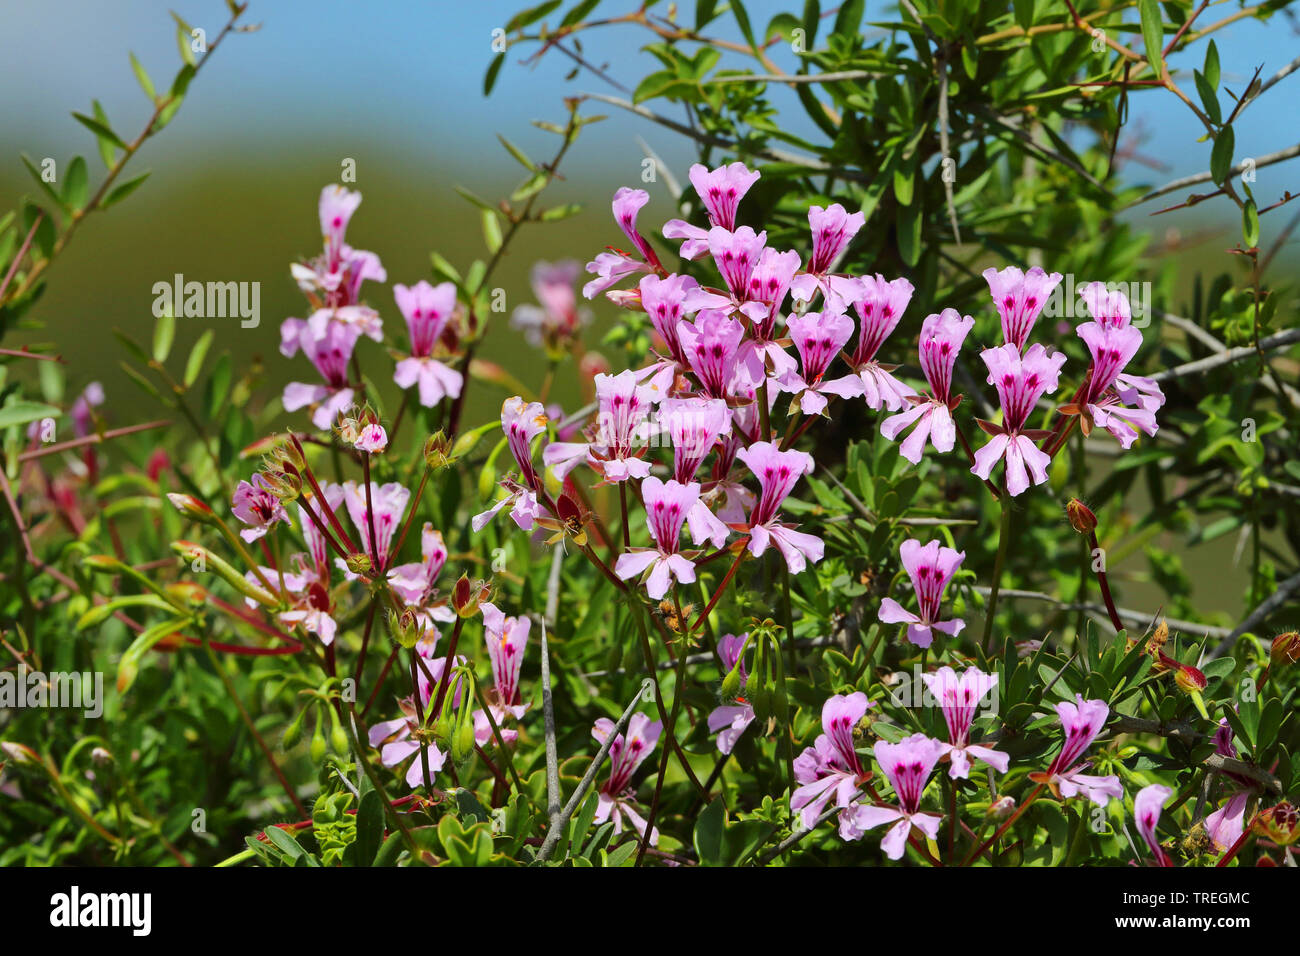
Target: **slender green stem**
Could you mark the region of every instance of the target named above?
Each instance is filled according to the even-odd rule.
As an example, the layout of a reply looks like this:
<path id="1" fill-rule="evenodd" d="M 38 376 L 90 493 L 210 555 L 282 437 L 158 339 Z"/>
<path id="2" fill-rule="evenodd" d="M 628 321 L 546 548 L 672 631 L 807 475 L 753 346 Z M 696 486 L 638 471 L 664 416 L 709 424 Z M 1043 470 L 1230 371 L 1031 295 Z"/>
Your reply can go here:
<path id="1" fill-rule="evenodd" d="M 998 498 L 1001 509 L 1001 517 L 999 539 L 986 614 L 982 644 L 987 654 L 992 654 L 992 639 L 995 614 L 999 596 L 1000 584 L 1010 537 L 1011 513 L 1010 501 L 1006 491 L 1004 477 Z"/>

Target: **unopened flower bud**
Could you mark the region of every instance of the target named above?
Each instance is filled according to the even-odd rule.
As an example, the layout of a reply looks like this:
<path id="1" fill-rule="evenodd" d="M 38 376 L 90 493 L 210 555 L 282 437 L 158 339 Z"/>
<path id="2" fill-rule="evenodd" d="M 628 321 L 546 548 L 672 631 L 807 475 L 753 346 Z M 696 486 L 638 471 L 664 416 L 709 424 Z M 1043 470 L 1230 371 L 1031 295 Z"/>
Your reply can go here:
<path id="1" fill-rule="evenodd" d="M 408 606 L 399 613 L 389 609 L 387 619 L 390 633 L 395 641 L 401 646 L 408 649 L 414 647 L 423 632 L 418 616 L 413 608 Z"/>
<path id="2" fill-rule="evenodd" d="M 347 556 L 346 563 L 349 570 L 354 574 L 368 576 L 372 573 L 373 564 L 369 556 L 363 553 L 354 553 Z"/>
<path id="3" fill-rule="evenodd" d="M 301 494 L 302 486 L 302 481 L 298 474 L 288 471 L 269 469 L 261 473 L 265 488 L 273 495 L 282 502 L 289 502 L 297 500 Z"/>
<path id="4" fill-rule="evenodd" d="M 168 493 L 167 498 L 177 510 L 191 519 L 207 524 L 213 523 L 214 518 L 212 509 L 192 495 L 181 493 Z"/>
<path id="5" fill-rule="evenodd" d="M 490 589 L 486 582 L 480 581 L 472 583 L 466 574 L 462 574 L 453 588 L 450 604 L 453 610 L 462 618 L 471 618 L 477 614 L 481 603 L 490 596 Z"/>
<path id="6" fill-rule="evenodd" d="M 381 424 L 368 424 L 361 428 L 357 437 L 352 444 L 359 450 L 371 454 L 381 453 L 386 449 L 388 442 L 388 436 Z"/>
<path id="7" fill-rule="evenodd" d="M 464 763 L 473 754 L 475 745 L 475 732 L 472 720 L 461 720 L 453 737 L 451 750 L 453 759 L 457 764 Z"/>
<path id="8" fill-rule="evenodd" d="M 1003 821 L 1010 817 L 1016 807 L 1016 801 L 1010 796 L 1004 795 L 991 803 L 986 813 L 987 818 L 997 821 Z"/>
<path id="9" fill-rule="evenodd" d="M 720 696 L 723 704 L 730 705 L 735 703 L 741 693 L 742 681 L 739 665 L 728 672 L 723 679 L 720 692 Z"/>
<path id="10" fill-rule="evenodd" d="M 95 746 L 91 752 L 92 761 L 97 765 L 104 766 L 111 764 L 114 759 L 112 753 L 106 748 L 102 746 Z"/>
<path id="11" fill-rule="evenodd" d="M 1270 655 L 1271 666 L 1280 668 L 1292 664 L 1300 663 L 1300 632 L 1292 631 L 1281 634 L 1274 638 L 1271 646 Z"/>
<path id="12" fill-rule="evenodd" d="M 426 465 L 431 469 L 437 470 L 449 464 L 451 458 L 452 444 L 443 431 L 439 430 L 428 438 L 424 444 L 423 455 Z"/>
<path id="13" fill-rule="evenodd" d="M 1095 531 L 1097 524 L 1097 518 L 1093 512 L 1077 498 L 1070 498 L 1065 507 L 1067 517 L 1073 529 L 1080 534 L 1089 534 Z"/>
<path id="14" fill-rule="evenodd" d="M 1208 720 L 1209 716 L 1201 695 L 1208 685 L 1205 675 L 1198 669 L 1189 665 L 1180 665 L 1175 672 L 1175 682 L 1179 689 L 1190 696 L 1202 718 Z"/>

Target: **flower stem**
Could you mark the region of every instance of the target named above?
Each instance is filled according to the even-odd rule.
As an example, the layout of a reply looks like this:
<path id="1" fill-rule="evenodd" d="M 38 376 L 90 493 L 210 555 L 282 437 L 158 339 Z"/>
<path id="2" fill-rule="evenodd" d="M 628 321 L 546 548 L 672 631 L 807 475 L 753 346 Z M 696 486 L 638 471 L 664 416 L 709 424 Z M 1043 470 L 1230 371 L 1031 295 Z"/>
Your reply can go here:
<path id="1" fill-rule="evenodd" d="M 1006 493 L 1004 477 L 1003 486 L 1000 490 L 998 498 L 1001 509 L 1001 517 L 998 548 L 991 582 L 989 599 L 987 607 L 982 644 L 988 654 L 992 654 L 992 639 L 994 619 L 998 600 L 1001 579 L 1010 537 L 1011 512 L 1009 499 Z"/>

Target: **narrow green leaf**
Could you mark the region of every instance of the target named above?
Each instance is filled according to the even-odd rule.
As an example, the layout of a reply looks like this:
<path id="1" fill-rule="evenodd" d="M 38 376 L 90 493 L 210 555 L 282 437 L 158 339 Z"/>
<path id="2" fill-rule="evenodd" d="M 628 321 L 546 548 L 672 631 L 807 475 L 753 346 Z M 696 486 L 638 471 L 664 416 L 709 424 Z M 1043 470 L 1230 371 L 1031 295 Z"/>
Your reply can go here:
<path id="1" fill-rule="evenodd" d="M 152 353 L 154 360 L 163 364 L 169 356 L 174 340 L 176 327 L 174 315 L 164 314 L 158 318 L 155 324 Z"/>
<path id="2" fill-rule="evenodd" d="M 1255 200 L 1250 198 L 1246 203 L 1243 212 L 1243 238 L 1248 248 L 1253 248 L 1259 245 L 1260 229 L 1259 218 Z"/>
<path id="3" fill-rule="evenodd" d="M 58 418 L 61 414 L 60 409 L 46 404 L 23 400 L 19 400 L 0 409 L 0 430 L 15 425 L 23 425 L 45 418 Z"/>
<path id="4" fill-rule="evenodd" d="M 495 85 L 500 71 L 505 59 L 506 54 L 503 52 L 498 54 L 494 57 L 487 70 L 484 78 L 483 89 L 484 96 L 490 95 Z"/>
<path id="5" fill-rule="evenodd" d="M 124 199 L 136 190 L 151 174 L 147 171 L 140 175 L 121 183 L 114 187 L 100 204 L 100 209 L 107 209 Z"/>
<path id="6" fill-rule="evenodd" d="M 83 207 L 88 197 L 89 186 L 87 164 L 84 158 L 76 155 L 69 163 L 65 175 L 62 199 L 64 206 L 72 210 L 79 210 Z"/>
<path id="7" fill-rule="evenodd" d="M 1157 0 L 1138 0 L 1141 27 L 1147 58 L 1153 69 L 1156 77 L 1163 75 L 1163 61 L 1162 57 L 1163 39 L 1162 17 Z"/>
<path id="8" fill-rule="evenodd" d="M 110 169 L 116 164 L 116 148 L 114 143 L 105 137 L 99 136 L 97 142 L 100 156 L 106 168 Z M 95 119 L 106 128 L 111 128 L 106 113 L 99 100 L 93 100 L 92 107 Z"/>
<path id="9" fill-rule="evenodd" d="M 145 94 L 153 101 L 156 97 L 156 91 L 153 83 L 146 70 L 132 52 L 130 58 L 133 71 L 138 83 Z"/>
<path id="10" fill-rule="evenodd" d="M 1222 185 L 1226 179 L 1231 169 L 1234 150 L 1234 134 L 1233 129 L 1230 125 L 1222 128 L 1215 138 L 1212 149 L 1210 163 L 1210 171 L 1214 182 L 1218 185 Z"/>
<path id="11" fill-rule="evenodd" d="M 210 329 L 202 334 L 189 353 L 184 374 L 183 383 L 186 388 L 191 387 L 197 379 L 202 367 L 204 360 L 213 340 L 214 331 Z"/>
<path id="12" fill-rule="evenodd" d="M 1220 64 L 1218 51 L 1215 42 L 1212 38 L 1207 47 L 1204 64 L 1204 76 L 1211 89 L 1217 91 L 1220 79 Z"/>

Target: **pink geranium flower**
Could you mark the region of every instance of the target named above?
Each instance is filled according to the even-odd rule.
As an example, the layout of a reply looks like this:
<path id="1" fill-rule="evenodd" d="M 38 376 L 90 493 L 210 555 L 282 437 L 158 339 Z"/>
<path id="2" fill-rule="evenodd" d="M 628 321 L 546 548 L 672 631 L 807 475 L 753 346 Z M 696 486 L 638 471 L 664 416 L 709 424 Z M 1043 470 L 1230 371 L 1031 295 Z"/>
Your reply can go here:
<path id="1" fill-rule="evenodd" d="M 484 638 L 492 670 L 494 686 L 489 703 L 492 718 L 500 731 L 503 744 L 510 745 L 517 741 L 518 731 L 504 727 L 504 718 L 508 715 L 518 720 L 527 712 L 527 706 L 523 704 L 519 685 L 525 651 L 532 622 L 527 616 L 508 617 L 492 603 L 484 602 L 481 607 L 485 627 Z M 492 726 L 483 710 L 479 709 L 474 712 L 476 742 L 481 748 L 493 740 Z"/>
<path id="2" fill-rule="evenodd" d="M 610 775 L 598 791 L 598 805 L 594 819 L 598 825 L 612 819 L 615 833 L 622 833 L 626 821 L 637 834 L 644 833 L 646 822 L 635 807 L 635 792 L 631 787 L 632 776 L 655 748 L 662 731 L 662 722 L 650 720 L 645 714 L 637 713 L 630 718 L 625 734 L 616 735 L 608 753 L 610 764 Z M 615 722 L 607 718 L 596 720 L 591 736 L 603 744 L 615 727 Z M 650 844 L 658 843 L 658 828 L 651 830 Z"/>
<path id="3" fill-rule="evenodd" d="M 755 233 L 749 226 L 743 226 L 734 231 L 715 226 L 708 234 L 709 251 L 716 267 L 727 287 L 727 293 L 709 288 L 697 287 L 689 292 L 686 302 L 687 311 L 708 310 L 719 310 L 727 314 L 738 311 L 754 322 L 763 321 L 771 311 L 763 302 L 750 300 L 751 280 L 765 253 L 766 232 Z"/>
<path id="4" fill-rule="evenodd" d="M 776 339 L 776 324 L 789 287 L 800 264 L 799 255 L 792 251 L 783 253 L 767 247 L 750 276 L 748 298 L 752 302 L 760 303 L 765 310 L 760 319 L 751 318 L 750 336 L 742 342 L 738 356 L 739 367 L 751 385 L 756 387 L 769 376 L 778 378 L 794 371 L 797 367 L 794 359 Z"/>
<path id="5" fill-rule="evenodd" d="M 701 164 L 693 164 L 688 174 L 695 191 L 703 202 L 711 225 L 731 231 L 735 229 L 735 220 L 739 202 L 760 176 L 759 172 L 749 170 L 740 162 L 733 163 L 710 170 Z M 708 231 L 678 219 L 673 219 L 664 224 L 663 231 L 664 238 L 683 240 L 680 250 L 682 258 L 693 260 L 700 258 L 708 252 Z"/>
<path id="6" fill-rule="evenodd" d="M 523 332 L 526 340 L 535 347 L 544 347 L 550 350 L 559 350 L 593 319 L 590 310 L 578 306 L 575 285 L 582 272 L 582 265 L 574 259 L 553 263 L 539 261 L 533 265 L 530 276 L 530 283 L 538 304 L 526 304 L 515 307 L 510 320 L 511 326 Z"/>
<path id="7" fill-rule="evenodd" d="M 850 214 L 836 202 L 828 207 L 812 206 L 808 213 L 813 249 L 806 271 L 795 277 L 791 286 L 791 294 L 796 301 L 811 302 L 818 289 L 822 292 L 825 309 L 842 313 L 853 296 L 856 280 L 843 276 L 830 274 L 830 270 L 835 267 L 852 239 L 865 223 L 865 214 L 861 211 Z"/>
<path id="8" fill-rule="evenodd" d="M 736 455 L 758 479 L 761 490 L 748 518 L 749 550 L 755 556 L 761 556 L 771 543 L 775 543 L 786 561 L 790 572 L 798 573 L 804 570 L 808 561 L 815 563 L 822 559 L 825 544 L 816 536 L 801 532 L 779 521 L 779 508 L 802 475 L 811 473 L 815 462 L 807 453 L 793 449 L 782 451 L 771 442 L 756 442 L 738 451 Z"/>
<path id="9" fill-rule="evenodd" d="M 1159 867 L 1173 867 L 1173 862 L 1159 842 L 1156 831 L 1163 807 L 1173 791 L 1169 787 L 1157 784 L 1145 786 L 1134 798 L 1134 816 L 1138 831 L 1152 852 Z"/>
<path id="10" fill-rule="evenodd" d="M 794 762 L 795 780 L 800 784 L 791 795 L 791 812 L 800 814 L 800 825 L 805 829 L 811 829 L 832 799 L 841 810 L 849 808 L 860 793 L 860 786 L 870 777 L 855 749 L 854 730 L 872 705 L 863 692 L 832 696 L 824 703 L 821 716 L 823 732 Z M 841 833 L 844 834 L 845 814 L 841 814 Z"/>
<path id="11" fill-rule="evenodd" d="M 896 366 L 883 366 L 875 359 L 879 349 L 898 324 L 913 294 L 914 286 L 903 277 L 888 282 L 879 274 L 874 277 L 866 276 L 859 279 L 858 287 L 852 296 L 851 303 L 859 319 L 859 337 L 850 363 L 860 377 L 867 406 L 878 411 L 882 406 L 891 411 L 901 409 L 914 390 L 892 377 Z"/>
<path id="12" fill-rule="evenodd" d="M 463 386 L 463 375 L 433 357 L 435 348 L 456 307 L 456 288 L 451 282 L 444 282 L 435 287 L 422 280 L 413 287 L 394 285 L 394 297 L 407 323 L 411 346 L 411 355 L 397 363 L 393 380 L 404 389 L 418 383 L 420 405 L 433 408 L 445 397 L 457 398 Z"/>
<path id="13" fill-rule="evenodd" d="M 908 640 L 920 647 L 929 647 L 933 640 L 933 629 L 955 637 L 965 626 L 961 619 L 940 621 L 940 608 L 945 588 L 964 560 L 965 552 L 958 552 L 935 541 L 922 545 L 917 539 L 907 539 L 900 547 L 901 559 L 911 581 L 918 603 L 919 613 L 908 612 L 892 598 L 883 597 L 878 614 L 879 620 L 885 623 L 908 623 Z"/>
<path id="14" fill-rule="evenodd" d="M 586 443 L 554 442 L 545 447 L 542 461 L 562 479 L 575 467 L 585 461 L 608 482 L 621 482 L 633 478 L 644 478 L 650 473 L 650 463 L 643 458 L 647 419 L 653 403 L 653 397 L 649 388 L 638 384 L 636 372 L 627 370 L 617 375 L 597 374 L 594 381 L 598 406 L 593 440 Z"/>
<path id="15" fill-rule="evenodd" d="M 987 481 L 994 466 L 1005 459 L 1006 490 L 1012 497 L 1020 494 L 1033 484 L 1046 482 L 1051 458 L 1034 444 L 1034 440 L 1046 437 L 1047 433 L 1025 428 L 1029 417 L 1042 394 L 1055 392 L 1058 386 L 1060 369 L 1065 360 L 1063 352 L 1050 353 L 1040 344 L 1034 344 L 1022 355 L 1015 344 L 1009 343 L 1001 347 L 983 350 L 982 357 L 989 371 L 988 380 L 997 389 L 1003 413 L 1001 425 L 980 420 L 980 426 L 994 437 L 976 453 L 972 473 Z"/>
<path id="16" fill-rule="evenodd" d="M 1018 351 L 1023 351 L 1035 323 L 1053 291 L 1063 278 L 1059 273 L 1047 273 L 1037 265 L 1025 272 L 1012 265 L 999 271 L 990 267 L 982 273 L 989 286 L 991 297 L 1000 316 L 1004 342 L 1013 346 Z"/>
<path id="17" fill-rule="evenodd" d="M 695 564 L 678 552 L 680 533 L 689 512 L 698 504 L 700 486 L 694 482 L 682 484 L 674 480 L 666 482 L 652 476 L 642 481 L 641 490 L 649 533 L 655 548 L 631 548 L 619 555 L 614 573 L 624 581 L 651 570 L 646 582 L 647 592 L 652 599 L 659 600 L 667 593 L 672 577 L 682 584 L 695 582 Z"/>
<path id="18" fill-rule="evenodd" d="M 898 806 L 878 806 L 859 803 L 841 817 L 841 836 L 847 839 L 858 839 L 867 831 L 883 825 L 893 824 L 882 839 L 881 846 L 889 860 L 899 860 L 903 855 L 908 837 L 914 827 L 930 840 L 937 837 L 942 816 L 920 811 L 920 801 L 934 767 L 947 748 L 942 743 L 917 733 L 895 744 L 882 740 L 876 742 L 873 749 L 876 760 L 889 780 L 898 799 Z"/>
<path id="19" fill-rule="evenodd" d="M 427 632 L 433 628 L 433 621 L 451 622 L 455 617 L 454 612 L 444 603 L 434 603 L 436 581 L 446 561 L 448 552 L 441 533 L 433 528 L 431 523 L 425 521 L 421 536 L 421 561 L 395 566 L 388 571 L 387 580 L 392 589 L 406 605 L 421 609 L 421 620 Z"/>
<path id="20" fill-rule="evenodd" d="M 684 355 L 704 395 L 713 398 L 728 398 L 737 367 L 738 348 L 744 335 L 744 327 L 742 323 L 728 317 L 722 310 L 709 309 L 699 313 L 693 322 L 682 319 L 678 324 L 678 335 Z"/>
<path id="21" fill-rule="evenodd" d="M 391 550 L 395 534 L 401 523 L 411 492 L 397 482 L 382 484 L 371 482 L 368 496 L 364 485 L 354 481 L 345 481 L 343 485 L 343 500 L 366 554 L 370 558 L 375 574 L 383 574 L 388 568 L 392 557 Z"/>
<path id="22" fill-rule="evenodd" d="M 640 297 L 642 307 L 665 344 L 668 354 L 660 357 L 653 365 L 638 372 L 637 379 L 649 387 L 655 400 L 660 400 L 673 393 L 678 373 L 687 370 L 689 363 L 678 336 L 678 326 L 686 312 L 685 306 L 688 294 L 697 287 L 696 281 L 689 276 L 673 274 L 663 278 L 656 275 L 645 276 L 640 283 Z"/>
<path id="23" fill-rule="evenodd" d="M 824 376 L 831 363 L 853 333 L 853 321 L 845 315 L 826 312 L 789 316 L 787 327 L 801 359 L 802 373 L 788 372 L 781 381 L 781 387 L 795 395 L 802 412 L 809 415 L 822 414 L 828 406 L 827 395 L 848 398 L 861 394 L 863 389 L 861 379 L 855 373 L 827 381 Z"/>
<path id="24" fill-rule="evenodd" d="M 649 194 L 644 190 L 622 187 L 615 193 L 612 204 L 614 217 L 619 226 L 641 256 L 639 260 L 627 253 L 612 248 L 586 265 L 586 272 L 595 274 L 597 278 L 590 281 L 583 288 L 583 295 L 589 299 L 611 287 L 630 275 L 647 272 L 664 272 L 655 252 L 637 230 L 636 222 L 640 210 L 649 200 Z"/>
<path id="25" fill-rule="evenodd" d="M 296 382 L 289 383 L 283 391 L 282 402 L 285 411 L 291 412 L 306 406 L 313 407 L 312 422 L 317 428 L 326 429 L 331 427 L 338 413 L 352 404 L 354 392 L 347 379 L 347 368 L 360 332 L 357 326 L 331 322 L 318 337 L 306 324 L 298 332 L 298 344 L 325 381 L 315 385 Z"/>
<path id="26" fill-rule="evenodd" d="M 881 425 L 881 434 L 892 440 L 915 423 L 917 428 L 900 445 L 900 454 L 915 465 L 920 463 L 927 437 L 938 452 L 950 452 L 955 445 L 956 431 L 951 412 L 959 400 L 951 395 L 952 375 L 961 345 L 975 322 L 971 316 L 961 317 L 954 309 L 945 309 L 942 313 L 929 315 L 923 324 L 919 345 L 920 364 L 930 386 L 930 395 L 912 395 L 905 399 L 914 407 L 884 420 Z"/>
<path id="27" fill-rule="evenodd" d="M 949 776 L 954 779 L 965 779 L 969 777 L 972 757 L 1003 773 L 1008 770 L 1009 756 L 993 748 L 969 744 L 969 734 L 979 705 L 998 683 L 997 674 L 987 674 L 974 667 L 968 667 L 959 677 L 952 668 L 944 666 L 932 674 L 922 674 L 922 680 L 941 708 L 949 731 L 949 741 L 945 745 L 946 755 L 950 762 Z"/>
<path id="28" fill-rule="evenodd" d="M 1122 798 L 1123 791 L 1117 776 L 1093 776 L 1082 773 L 1090 764 L 1079 762 L 1108 719 L 1109 709 L 1106 703 L 1100 700 L 1085 700 L 1081 694 L 1076 694 L 1076 702 L 1062 701 L 1055 707 L 1066 735 L 1061 750 L 1054 759 L 1046 772 L 1031 773 L 1028 777 L 1035 782 L 1048 785 L 1056 796 L 1066 799 L 1082 793 L 1098 806 L 1105 806 L 1111 797 Z"/>
<path id="29" fill-rule="evenodd" d="M 532 462 L 532 440 L 547 431 L 548 420 L 542 405 L 538 402 L 526 403 L 517 395 L 502 402 L 501 422 L 508 446 L 519 468 L 520 482 L 504 478 L 499 484 L 508 492 L 486 511 L 474 516 L 470 524 L 475 532 L 481 531 L 500 510 L 510 505 L 512 518 L 521 530 L 532 531 L 535 519 L 543 513 L 536 493 L 542 482 Z"/>
<path id="30" fill-rule="evenodd" d="M 289 523 L 289 519 L 281 501 L 272 492 L 262 473 L 254 473 L 251 482 L 243 480 L 239 482 L 232 500 L 232 513 L 244 524 L 248 526 L 240 531 L 240 536 L 248 543 L 265 536 L 277 523 Z"/>
<path id="31" fill-rule="evenodd" d="M 1124 448 L 1129 448 L 1141 431 L 1153 436 L 1159 428 L 1154 414 L 1164 405 L 1164 393 L 1153 379 L 1125 374 L 1124 369 L 1142 344 L 1142 332 L 1131 325 L 1131 307 L 1122 292 L 1108 290 L 1103 282 L 1091 282 L 1079 291 L 1094 321 L 1081 324 L 1076 331 L 1090 351 L 1092 362 L 1086 388 L 1077 407 L 1070 410 L 1083 412 L 1083 431 L 1088 435 L 1093 425 L 1107 429 Z"/>
<path id="32" fill-rule="evenodd" d="M 734 704 L 723 704 L 713 709 L 707 716 L 707 724 L 710 733 L 717 733 L 717 749 L 724 754 L 730 754 L 740 737 L 756 717 L 752 706 L 742 698 L 738 698 Z M 739 636 L 729 634 L 719 637 L 717 649 L 724 672 L 729 672 L 738 667 L 742 688 L 747 681 L 748 673 L 741 655 L 745 646 L 747 633 Z"/>

